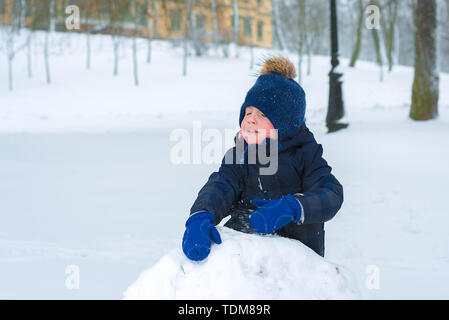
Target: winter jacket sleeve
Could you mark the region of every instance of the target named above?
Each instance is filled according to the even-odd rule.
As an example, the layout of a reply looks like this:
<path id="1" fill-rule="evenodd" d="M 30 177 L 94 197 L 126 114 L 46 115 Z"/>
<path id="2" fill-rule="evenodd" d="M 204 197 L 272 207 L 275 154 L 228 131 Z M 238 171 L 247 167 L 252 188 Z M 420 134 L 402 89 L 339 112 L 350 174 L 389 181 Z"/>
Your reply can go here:
<path id="1" fill-rule="evenodd" d="M 200 211 L 208 211 L 213 213 L 215 217 L 215 225 L 219 224 L 223 218 L 230 214 L 230 210 L 235 202 L 240 198 L 242 187 L 242 176 L 240 167 L 235 164 L 225 164 L 225 156 L 218 171 L 219 172 L 213 172 L 210 176 L 207 182 L 198 193 L 198 196 L 191 209 L 190 214 Z"/>
<path id="2" fill-rule="evenodd" d="M 303 193 L 294 195 L 299 201 L 303 209 L 303 218 L 298 224 L 306 224 L 323 223 L 333 218 L 340 208 L 343 202 L 343 187 L 331 172 L 331 168 L 322 156 L 323 150 L 322 146 L 314 141 L 304 145 L 303 160 Z"/>

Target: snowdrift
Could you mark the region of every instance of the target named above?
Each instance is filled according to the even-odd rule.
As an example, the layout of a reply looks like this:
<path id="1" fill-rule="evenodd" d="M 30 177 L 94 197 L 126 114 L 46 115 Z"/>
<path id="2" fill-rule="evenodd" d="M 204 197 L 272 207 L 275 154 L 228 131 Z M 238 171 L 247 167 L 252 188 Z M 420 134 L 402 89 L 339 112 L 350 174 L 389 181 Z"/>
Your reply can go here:
<path id="1" fill-rule="evenodd" d="M 136 281 L 124 293 L 124 299 L 359 299 L 360 295 L 350 273 L 341 267 L 328 262 L 298 241 L 277 236 L 264 236 L 241 233 L 228 228 L 218 226 L 222 241 L 220 245 L 213 245 L 209 257 L 201 262 L 192 262 L 185 257 L 180 247 L 173 250 L 162 258 L 151 268 L 143 272 Z"/>

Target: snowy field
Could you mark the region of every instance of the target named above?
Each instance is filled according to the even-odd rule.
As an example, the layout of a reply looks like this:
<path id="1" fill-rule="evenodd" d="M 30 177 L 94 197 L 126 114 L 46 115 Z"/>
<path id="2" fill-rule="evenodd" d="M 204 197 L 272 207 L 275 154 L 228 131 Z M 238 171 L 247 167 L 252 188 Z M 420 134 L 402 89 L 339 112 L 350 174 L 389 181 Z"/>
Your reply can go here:
<path id="1" fill-rule="evenodd" d="M 189 58 L 187 77 L 182 77 L 182 50 L 166 42 L 153 42 L 152 64 L 145 64 L 146 42 L 139 42 L 139 88 L 133 85 L 131 43 L 123 42 L 118 77 L 112 77 L 112 41 L 106 36 L 93 36 L 92 68 L 85 70 L 84 36 L 74 34 L 61 40 L 60 35 L 54 35 L 50 60 L 52 84 L 46 85 L 41 44 L 37 43 L 33 53 L 33 78 L 27 77 L 25 53 L 19 53 L 14 61 L 14 91 L 8 91 L 6 58 L 0 60 L 0 298 L 51 299 L 122 299 L 126 289 L 146 270 L 154 266 L 163 256 L 180 246 L 185 221 L 198 191 L 218 164 L 175 164 L 170 161 L 171 133 L 180 128 L 192 132 L 193 121 L 201 121 L 202 129 L 237 130 L 239 109 L 246 93 L 255 80 L 256 68 L 251 70 L 249 51 L 241 48 L 240 59 L 215 57 Z M 344 188 L 344 203 L 336 217 L 326 225 L 326 260 L 352 271 L 363 299 L 449 299 L 449 258 L 447 190 L 445 182 L 449 180 L 449 74 L 440 74 L 439 119 L 423 122 L 414 122 L 408 118 L 413 74 L 413 68 L 397 66 L 392 74 L 384 71 L 384 81 L 379 83 L 379 68 L 373 63 L 359 62 L 356 69 L 347 68 L 347 60 L 341 58 L 341 70 L 344 74 L 345 119 L 350 125 L 348 129 L 326 135 L 324 124 L 327 109 L 329 57 L 314 56 L 312 60 L 312 74 L 303 77 L 307 100 L 307 124 L 324 150 L 324 156 Z M 79 271 L 79 287 L 72 285 L 73 270 Z M 255 59 L 274 51 L 255 49 Z M 288 55 L 296 63 L 296 55 Z"/>

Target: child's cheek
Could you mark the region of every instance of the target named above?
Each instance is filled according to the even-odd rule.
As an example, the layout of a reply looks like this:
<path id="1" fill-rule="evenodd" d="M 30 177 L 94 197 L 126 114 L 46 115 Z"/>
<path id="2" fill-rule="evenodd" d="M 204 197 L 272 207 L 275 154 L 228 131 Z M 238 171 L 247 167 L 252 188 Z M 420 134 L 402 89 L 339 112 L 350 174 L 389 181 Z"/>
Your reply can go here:
<path id="1" fill-rule="evenodd" d="M 255 144 L 255 143 L 259 144 L 264 141 L 265 138 L 268 137 L 273 139 L 277 139 L 277 133 L 274 129 L 274 127 L 271 122 L 267 119 L 264 121 L 259 123 L 258 127 L 259 131 L 256 135 L 252 134 L 248 134 L 246 131 L 246 123 L 247 122 L 243 121 L 242 126 L 242 130 L 241 130 L 239 138 L 243 137 L 248 144 Z"/>
<path id="2" fill-rule="evenodd" d="M 263 135 L 262 140 L 266 137 L 272 138 L 273 139 L 277 139 L 277 132 L 273 129 L 275 129 L 271 122 L 267 119 L 267 121 L 262 124 L 261 129 L 265 129 L 263 130 L 262 131 Z"/>

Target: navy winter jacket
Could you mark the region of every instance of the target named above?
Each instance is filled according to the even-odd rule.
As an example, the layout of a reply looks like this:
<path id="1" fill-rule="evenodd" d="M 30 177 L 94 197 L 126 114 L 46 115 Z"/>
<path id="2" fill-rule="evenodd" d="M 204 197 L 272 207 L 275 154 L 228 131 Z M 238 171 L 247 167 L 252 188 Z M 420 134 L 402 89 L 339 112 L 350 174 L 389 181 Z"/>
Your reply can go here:
<path id="1" fill-rule="evenodd" d="M 343 200 L 343 187 L 331 172 L 331 168 L 322 156 L 323 150 L 304 123 L 297 135 L 293 137 L 278 143 L 278 171 L 272 175 L 260 175 L 260 162 L 248 164 L 243 155 L 243 162 L 236 161 L 230 164 L 225 163 L 224 158 L 218 171 L 211 174 L 207 182 L 199 192 L 198 196 L 191 209 L 190 214 L 204 210 L 214 213 L 215 217 L 215 225 L 219 224 L 224 217 L 231 215 L 225 226 L 247 233 L 256 233 L 249 224 L 249 218 L 251 214 L 257 208 L 249 201 L 253 199 L 277 199 L 289 194 L 294 195 L 302 204 L 304 218 L 302 222 L 291 222 L 274 233 L 286 237 L 299 240 L 320 255 L 324 257 L 324 222 L 331 220 L 341 207 Z M 230 151 L 236 157 L 236 145 Z M 244 142 L 246 151 L 249 146 Z"/>

